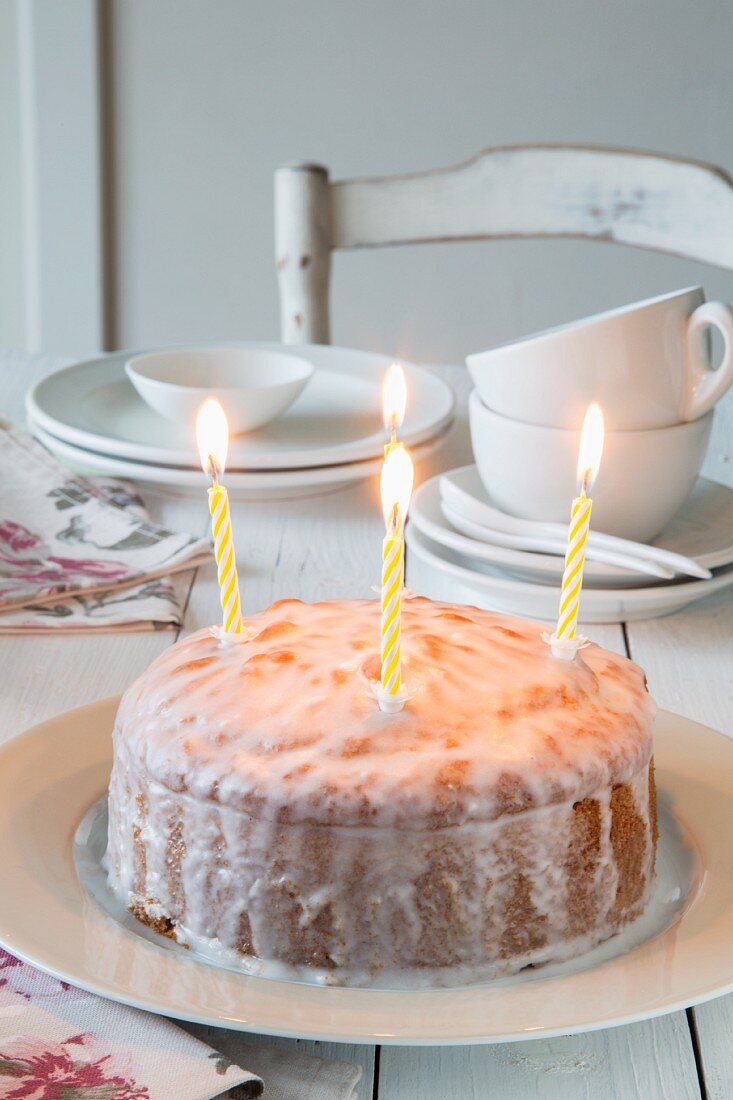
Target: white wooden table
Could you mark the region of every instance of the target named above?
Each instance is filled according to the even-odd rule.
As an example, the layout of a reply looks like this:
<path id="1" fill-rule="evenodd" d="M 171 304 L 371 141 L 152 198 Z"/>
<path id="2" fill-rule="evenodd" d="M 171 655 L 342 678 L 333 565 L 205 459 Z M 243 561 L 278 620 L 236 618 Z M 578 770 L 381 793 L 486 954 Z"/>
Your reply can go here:
<path id="1" fill-rule="evenodd" d="M 635 1025 L 582 1035 L 504 1045 L 446 1048 L 361 1047 L 300 1041 L 300 1049 L 317 1049 L 322 1056 L 358 1061 L 363 1067 L 361 1100 L 422 1100 L 483 1098 L 521 1100 L 529 1097 L 607 1100 L 678 1100 L 703 1097 L 715 1100 L 733 1099 L 733 995 L 694 1009 Z M 368 597 L 377 578 L 381 528 L 377 484 L 373 482 L 301 502 L 235 506 L 233 519 L 244 607 L 260 610 L 275 599 L 290 595 L 312 600 L 328 597 Z M 61 711 L 121 691 L 177 636 L 173 631 L 152 633 L 67 637 L 0 637 L 0 738 L 6 738 Z M 726 732 L 733 732 L 733 590 L 663 620 L 589 628 L 593 640 L 630 655 L 646 669 L 652 693 L 661 706 Z M 0 353 L 0 410 L 18 422 L 23 418 L 23 398 L 27 385 L 64 364 L 63 359 Z M 213 567 L 177 579 L 185 609 L 184 635 L 216 619 L 218 606 Z M 203 481 L 200 499 L 181 500 L 145 493 L 154 519 L 203 535 L 208 519 Z M 728 401 L 716 429 L 706 472 L 733 485 L 733 408 Z M 465 419 L 456 426 L 442 450 L 418 468 L 417 479 L 471 460 Z M 189 1025 L 189 1029 L 246 1066 L 247 1035 Z M 440 368 L 464 400 L 469 388 L 464 370 Z M 295 1040 L 273 1040 L 273 1045 L 291 1047 Z"/>

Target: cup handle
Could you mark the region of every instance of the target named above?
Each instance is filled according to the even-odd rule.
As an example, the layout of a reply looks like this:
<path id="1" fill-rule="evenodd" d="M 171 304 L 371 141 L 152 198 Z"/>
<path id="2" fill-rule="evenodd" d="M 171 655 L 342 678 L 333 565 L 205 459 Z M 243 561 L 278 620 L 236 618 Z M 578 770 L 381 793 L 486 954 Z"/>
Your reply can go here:
<path id="1" fill-rule="evenodd" d="M 721 302 L 714 301 L 702 303 L 689 318 L 687 329 L 686 386 L 681 413 L 683 421 L 691 421 L 697 419 L 711 409 L 733 383 L 733 308 Z M 713 326 L 721 332 L 724 342 L 723 360 L 717 369 L 712 368 L 703 350 L 702 334 L 707 326 Z"/>

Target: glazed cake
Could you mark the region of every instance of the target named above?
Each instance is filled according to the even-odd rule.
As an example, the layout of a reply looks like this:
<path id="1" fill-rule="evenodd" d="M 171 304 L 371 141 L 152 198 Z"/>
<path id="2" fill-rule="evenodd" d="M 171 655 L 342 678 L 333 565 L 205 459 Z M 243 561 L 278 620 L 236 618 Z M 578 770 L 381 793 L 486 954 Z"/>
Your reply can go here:
<path id="1" fill-rule="evenodd" d="M 372 693 L 378 674 L 379 607 L 376 601 L 279 602 L 248 622 L 248 640 L 231 641 L 206 628 L 165 651 L 127 692 L 117 714 L 109 801 L 108 872 L 112 889 L 140 920 L 223 963 L 237 962 L 252 971 L 335 982 L 428 985 L 475 981 L 585 952 L 641 913 L 653 884 L 656 818 L 652 755 L 654 708 L 641 670 L 627 659 L 590 644 L 572 662 L 552 657 L 540 624 L 415 598 L 403 606 L 403 677 L 410 696 L 400 714 L 382 714 Z"/>

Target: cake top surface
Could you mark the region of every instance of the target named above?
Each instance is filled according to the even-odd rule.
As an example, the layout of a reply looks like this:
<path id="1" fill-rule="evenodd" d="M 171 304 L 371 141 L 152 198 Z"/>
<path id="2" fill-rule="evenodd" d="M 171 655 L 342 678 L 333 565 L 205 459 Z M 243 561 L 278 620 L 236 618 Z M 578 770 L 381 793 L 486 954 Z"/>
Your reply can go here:
<path id="1" fill-rule="evenodd" d="M 604 783 L 624 783 L 651 758 L 654 708 L 641 670 L 630 660 L 590 644 L 572 662 L 554 658 L 542 637 L 546 626 L 481 610 L 414 598 L 404 601 L 402 633 L 403 681 L 410 695 L 402 711 L 392 716 L 380 712 L 372 687 L 379 676 L 380 609 L 377 601 L 279 602 L 246 622 L 252 635 L 247 641 L 221 641 L 213 629 L 203 629 L 166 650 L 126 692 L 119 710 L 115 732 L 117 758 L 171 789 L 284 823 L 445 827 L 590 795 Z"/>

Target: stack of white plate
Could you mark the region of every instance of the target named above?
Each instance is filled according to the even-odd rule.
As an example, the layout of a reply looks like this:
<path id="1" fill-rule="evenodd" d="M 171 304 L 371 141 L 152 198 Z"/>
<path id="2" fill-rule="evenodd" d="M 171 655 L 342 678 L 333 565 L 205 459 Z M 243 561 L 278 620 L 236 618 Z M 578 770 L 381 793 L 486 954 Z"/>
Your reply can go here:
<path id="1" fill-rule="evenodd" d="M 529 548 L 533 537 L 507 538 L 495 530 L 496 503 L 490 500 L 475 466 L 466 466 L 432 479 L 418 488 L 411 504 L 408 530 L 407 584 L 427 596 L 553 621 L 557 615 L 563 566 L 562 547 L 552 554 Z M 690 558 L 713 574 L 707 579 L 696 579 L 668 570 L 666 577 L 651 577 L 646 571 L 590 559 L 586 561 L 580 620 L 587 622 L 616 622 L 666 615 L 733 583 L 733 490 L 699 477 L 693 493 L 653 546 Z"/>
<path id="2" fill-rule="evenodd" d="M 257 430 L 231 439 L 227 463 L 226 483 L 230 493 L 244 499 L 275 499 L 308 495 L 335 489 L 378 473 L 383 459 L 384 435 L 382 428 L 381 390 L 384 374 L 393 359 L 377 354 L 328 346 L 304 345 L 296 353 L 311 362 L 316 370 L 302 394 L 282 416 Z M 202 475 L 192 431 L 161 418 L 141 400 L 125 374 L 125 362 L 136 353 L 127 351 L 76 364 L 42 380 L 28 395 L 26 405 L 31 432 L 51 451 L 79 473 L 126 477 L 175 490 L 201 489 Z M 417 458 L 436 444 L 453 419 L 454 399 L 452 389 L 430 372 L 403 361 L 410 399 L 402 436 Z M 282 344 L 250 343 L 230 346 L 283 349 Z"/>

